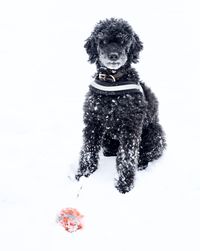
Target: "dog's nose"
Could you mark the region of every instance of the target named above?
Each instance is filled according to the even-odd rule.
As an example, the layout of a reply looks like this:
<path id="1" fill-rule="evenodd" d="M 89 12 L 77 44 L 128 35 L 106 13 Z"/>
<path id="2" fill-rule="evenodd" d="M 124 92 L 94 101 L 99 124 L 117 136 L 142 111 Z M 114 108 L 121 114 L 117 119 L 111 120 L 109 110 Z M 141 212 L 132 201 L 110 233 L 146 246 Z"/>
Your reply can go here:
<path id="1" fill-rule="evenodd" d="M 119 54 L 115 52 L 109 54 L 109 59 L 113 61 L 114 61 L 118 60 L 119 56 Z"/>

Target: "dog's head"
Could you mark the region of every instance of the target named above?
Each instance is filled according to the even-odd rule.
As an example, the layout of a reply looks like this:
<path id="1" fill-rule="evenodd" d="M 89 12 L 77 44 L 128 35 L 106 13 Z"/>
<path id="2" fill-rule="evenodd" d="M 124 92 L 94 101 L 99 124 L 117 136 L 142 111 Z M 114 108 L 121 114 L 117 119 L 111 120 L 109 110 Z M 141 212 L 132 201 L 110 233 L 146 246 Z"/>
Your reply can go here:
<path id="1" fill-rule="evenodd" d="M 90 37 L 86 40 L 85 47 L 87 52 L 89 56 L 89 61 L 92 63 L 97 63 L 97 65 L 106 67 L 107 68 L 116 70 L 126 64 L 137 63 L 139 56 L 139 52 L 143 49 L 143 45 L 138 36 L 132 29 L 130 25 L 125 21 L 121 19 L 110 18 L 104 21 L 100 21 L 96 26 Z"/>

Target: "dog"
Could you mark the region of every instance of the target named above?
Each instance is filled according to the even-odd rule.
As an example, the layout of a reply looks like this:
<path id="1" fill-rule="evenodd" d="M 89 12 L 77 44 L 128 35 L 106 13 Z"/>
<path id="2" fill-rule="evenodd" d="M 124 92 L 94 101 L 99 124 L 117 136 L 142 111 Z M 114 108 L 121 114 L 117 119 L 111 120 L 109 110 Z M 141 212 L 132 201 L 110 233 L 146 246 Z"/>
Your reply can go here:
<path id="1" fill-rule="evenodd" d="M 84 46 L 89 56 L 89 63 L 95 63 L 97 67 L 97 71 L 87 93 L 84 105 L 84 121 L 85 127 L 83 131 L 83 146 L 80 155 L 79 167 L 76 173 L 75 177 L 78 181 L 82 176 L 88 177 L 97 170 L 100 150 L 103 149 L 104 156 L 116 156 L 116 166 L 118 176 L 115 181 L 115 187 L 122 193 L 128 193 L 134 186 L 135 171 L 147 168 L 149 162 L 159 158 L 162 154 L 166 146 L 165 134 L 159 122 L 158 115 L 158 101 L 153 92 L 141 81 L 137 72 L 130 64 L 138 62 L 140 52 L 144 47 L 138 36 L 127 22 L 122 19 L 111 18 L 98 22 Z"/>

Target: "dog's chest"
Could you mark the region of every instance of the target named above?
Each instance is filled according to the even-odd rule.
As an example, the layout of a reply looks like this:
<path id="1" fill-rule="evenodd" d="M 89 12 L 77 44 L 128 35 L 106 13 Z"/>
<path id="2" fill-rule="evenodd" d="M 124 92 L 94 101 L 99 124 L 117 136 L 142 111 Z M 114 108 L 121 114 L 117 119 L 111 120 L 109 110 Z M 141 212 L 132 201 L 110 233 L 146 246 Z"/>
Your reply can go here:
<path id="1" fill-rule="evenodd" d="M 90 116 L 90 120 L 98 120 L 104 127 L 109 128 L 115 128 L 120 125 L 121 122 L 125 120 L 133 120 L 135 111 L 138 110 L 143 102 L 143 98 L 141 94 L 135 93 L 137 94 L 126 94 L 117 96 L 108 96 L 100 95 L 96 96 L 92 95 L 88 97 L 88 99 L 86 103 L 87 107 L 86 111 L 90 114 L 87 114 Z"/>

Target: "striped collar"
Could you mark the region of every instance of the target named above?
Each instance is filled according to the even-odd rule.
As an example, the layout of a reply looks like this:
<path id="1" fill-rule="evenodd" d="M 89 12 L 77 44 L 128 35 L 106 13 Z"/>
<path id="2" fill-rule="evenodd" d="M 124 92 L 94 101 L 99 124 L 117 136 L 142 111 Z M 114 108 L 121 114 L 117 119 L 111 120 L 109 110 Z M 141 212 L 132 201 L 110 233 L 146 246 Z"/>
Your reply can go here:
<path id="1" fill-rule="evenodd" d="M 95 79 L 90 85 L 90 89 L 94 92 L 98 94 L 111 95 L 118 95 L 131 93 L 136 92 L 142 93 L 143 95 L 143 90 L 140 84 L 132 81 L 119 81 L 112 83 L 102 81 Z"/>

